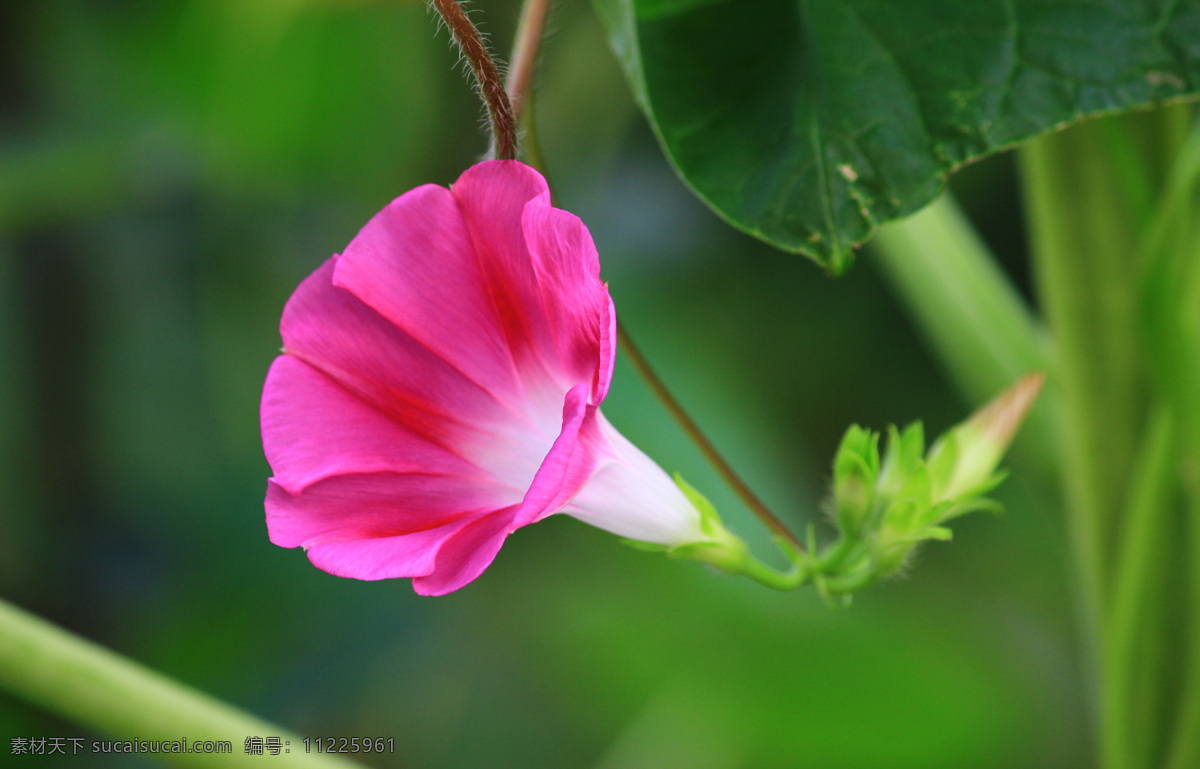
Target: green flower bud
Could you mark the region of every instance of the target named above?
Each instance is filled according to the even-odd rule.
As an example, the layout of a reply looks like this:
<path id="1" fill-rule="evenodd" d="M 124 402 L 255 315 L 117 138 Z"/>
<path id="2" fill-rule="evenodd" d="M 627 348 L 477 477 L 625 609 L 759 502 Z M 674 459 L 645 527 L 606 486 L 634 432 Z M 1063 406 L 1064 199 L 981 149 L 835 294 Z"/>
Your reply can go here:
<path id="1" fill-rule="evenodd" d="M 924 437 L 923 426 L 919 421 L 911 424 L 901 433 L 894 426 L 890 426 L 887 447 L 879 479 L 877 495 L 879 504 L 885 507 L 900 497 L 901 492 L 910 479 L 924 464 Z"/>
<path id="2" fill-rule="evenodd" d="M 875 568 L 880 577 L 890 576 L 901 569 L 915 545 L 911 535 L 915 520 L 920 512 L 919 503 L 912 499 L 903 499 L 892 504 L 886 510 L 871 547 Z"/>
<path id="3" fill-rule="evenodd" d="M 996 474 L 996 468 L 1042 388 L 1044 377 L 1040 372 L 1025 377 L 974 414 L 965 422 L 952 429 L 931 448 L 927 461 L 933 486 L 933 496 L 936 501 L 966 501 L 989 492 L 1003 477 Z"/>
<path id="4" fill-rule="evenodd" d="M 834 500 L 837 524 L 844 535 L 851 536 L 859 530 L 873 509 L 876 485 L 879 473 L 878 434 L 853 424 L 843 437 L 834 461 Z"/>

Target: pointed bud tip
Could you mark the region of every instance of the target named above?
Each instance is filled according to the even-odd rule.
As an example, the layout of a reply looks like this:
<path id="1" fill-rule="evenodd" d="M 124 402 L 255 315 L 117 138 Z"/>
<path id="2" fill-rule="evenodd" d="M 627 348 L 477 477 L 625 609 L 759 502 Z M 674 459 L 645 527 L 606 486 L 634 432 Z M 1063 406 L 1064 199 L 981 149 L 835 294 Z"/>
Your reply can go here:
<path id="1" fill-rule="evenodd" d="M 1035 372 L 1025 376 L 974 414 L 967 423 L 978 429 L 990 440 L 1000 447 L 1007 447 L 1035 402 L 1044 385 L 1045 377 L 1042 372 Z"/>

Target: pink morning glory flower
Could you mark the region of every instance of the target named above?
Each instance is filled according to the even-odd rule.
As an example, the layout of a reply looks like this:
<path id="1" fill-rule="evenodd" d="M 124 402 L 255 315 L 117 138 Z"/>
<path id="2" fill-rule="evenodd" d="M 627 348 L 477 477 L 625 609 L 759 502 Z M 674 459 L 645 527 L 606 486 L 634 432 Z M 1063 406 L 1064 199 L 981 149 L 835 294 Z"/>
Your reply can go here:
<path id="1" fill-rule="evenodd" d="M 609 389 L 615 354 L 615 313 L 589 232 L 576 216 L 551 206 L 547 186 L 538 172 L 516 161 L 489 161 L 472 167 L 449 189 L 431 184 L 406 192 L 377 214 L 340 255 L 333 256 L 299 286 L 285 307 L 281 325 L 284 349 L 267 374 L 261 409 L 263 444 L 272 471 L 265 504 L 270 540 L 283 547 L 304 547 L 313 565 L 335 575 L 369 580 L 407 577 L 419 594 L 442 595 L 473 581 L 490 565 L 504 541 L 516 529 L 561 512 L 626 538 L 668 547 L 725 545 L 730 539 L 657 465 L 615 430 L 598 409 Z"/>

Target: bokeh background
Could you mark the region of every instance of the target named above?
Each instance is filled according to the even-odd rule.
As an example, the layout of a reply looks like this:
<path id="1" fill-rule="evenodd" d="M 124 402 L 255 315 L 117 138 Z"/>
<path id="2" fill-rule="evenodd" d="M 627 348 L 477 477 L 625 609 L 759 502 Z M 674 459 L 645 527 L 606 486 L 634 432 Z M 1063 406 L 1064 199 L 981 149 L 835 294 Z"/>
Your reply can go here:
<path id="1" fill-rule="evenodd" d="M 418 598 L 405 581 L 369 583 L 333 578 L 268 542 L 261 507 L 269 469 L 261 454 L 257 409 L 264 373 L 279 347 L 278 317 L 291 290 L 394 196 L 422 182 L 449 183 L 485 150 L 480 108 L 446 37 L 421 3 L 296 0 L 8 0 L 0 5 L 0 596 L 194 686 L 309 736 L 394 737 L 396 753 L 367 760 L 372 767 L 668 769 L 919 769 L 1087 766 L 1087 685 L 1077 649 L 1063 529 L 1052 488 L 1016 447 L 1013 476 L 998 493 L 1009 512 L 959 521 L 953 543 L 927 546 L 908 576 L 867 591 L 847 609 L 829 610 L 810 589 L 787 595 L 623 546 L 612 536 L 561 516 L 517 533 L 482 579 L 448 598 Z M 741 471 L 794 529 L 820 519 L 833 451 L 844 427 L 924 420 L 933 435 L 973 409 L 953 392 L 876 270 L 868 247 L 853 272 L 834 282 L 802 257 L 776 252 L 726 227 L 676 180 L 635 108 L 586 1 L 558 2 L 538 81 L 537 122 L 556 198 L 591 227 L 618 310 L 664 378 Z M 767 553 L 768 540 L 660 409 L 623 359 L 605 412 L 636 444 L 709 495 L 734 529 Z M 1011 160 L 1001 155 L 964 170 L 953 185 L 985 236 L 1027 292 L 1021 216 Z M 13 736 L 91 736 L 91 732 L 0 692 L 0 755 Z M 517 0 L 474 4 L 496 48 L 507 52 L 515 24 Z M 26 757 L 21 765 L 151 766 L 145 761 Z"/>

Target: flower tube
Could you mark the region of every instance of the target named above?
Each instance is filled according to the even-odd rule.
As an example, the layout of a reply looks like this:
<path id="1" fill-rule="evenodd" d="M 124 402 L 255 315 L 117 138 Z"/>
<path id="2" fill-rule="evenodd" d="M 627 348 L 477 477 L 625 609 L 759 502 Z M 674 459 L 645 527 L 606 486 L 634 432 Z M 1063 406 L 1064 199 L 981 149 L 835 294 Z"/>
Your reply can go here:
<path id="1" fill-rule="evenodd" d="M 284 309 L 281 326 L 284 348 L 267 375 L 261 406 L 263 445 L 274 475 L 267 484 L 266 517 L 271 542 L 284 547 L 303 547 L 314 565 L 335 575 L 362 579 L 411 578 L 417 593 L 440 596 L 473 581 L 490 565 L 509 533 L 560 511 L 633 541 L 706 553 L 704 559 L 715 563 L 742 547 L 711 514 L 702 514 L 671 477 L 613 428 L 599 410 L 612 378 L 616 342 L 615 313 L 589 232 L 576 216 L 551 206 L 547 184 L 535 170 L 517 161 L 491 161 L 469 168 L 450 189 L 427 184 L 398 197 L 371 220 L 340 255 L 333 256 L 298 287 Z"/>

